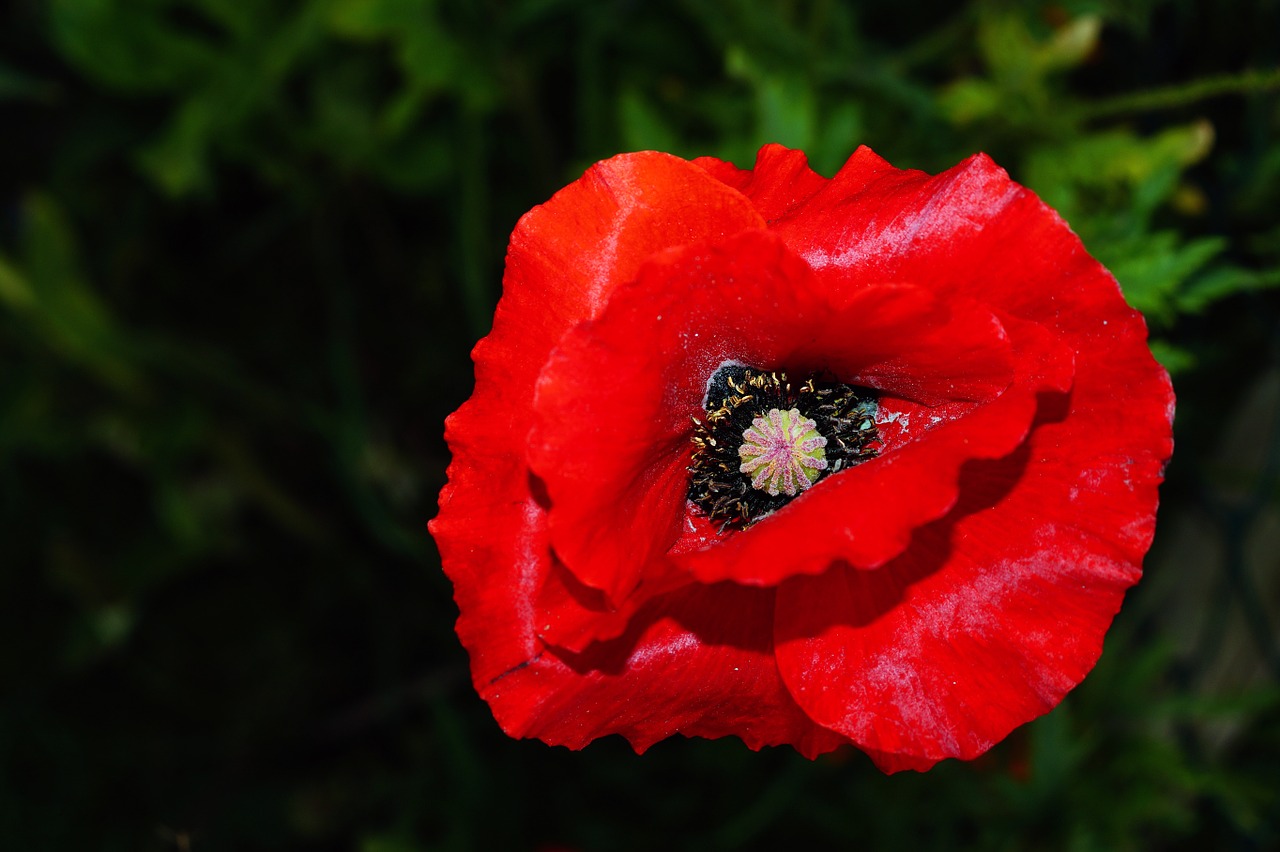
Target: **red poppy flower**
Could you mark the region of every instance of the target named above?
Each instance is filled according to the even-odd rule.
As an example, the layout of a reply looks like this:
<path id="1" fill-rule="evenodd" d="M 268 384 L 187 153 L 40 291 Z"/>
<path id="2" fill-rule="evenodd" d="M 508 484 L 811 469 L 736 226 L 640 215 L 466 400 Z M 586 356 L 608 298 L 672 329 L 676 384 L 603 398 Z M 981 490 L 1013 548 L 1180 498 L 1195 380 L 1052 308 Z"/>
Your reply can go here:
<path id="1" fill-rule="evenodd" d="M 622 733 L 639 752 L 668 735 L 739 736 L 752 748 L 787 742 L 809 757 L 852 742 L 885 770 L 926 769 L 944 757 L 977 757 L 1017 726 L 1049 710 L 1085 676 L 1151 541 L 1162 467 L 1171 453 L 1172 387 L 1148 351 L 1143 318 L 1125 304 L 1115 282 L 1053 211 L 981 154 L 938 176 L 895 169 L 864 147 L 830 180 L 813 173 L 800 152 L 768 145 L 749 172 L 720 161 L 641 152 L 604 161 L 518 222 L 492 333 L 475 347 L 476 390 L 445 427 L 454 458 L 432 528 L 460 608 L 457 632 L 471 655 L 474 684 L 508 734 L 579 748 L 605 734 Z"/>

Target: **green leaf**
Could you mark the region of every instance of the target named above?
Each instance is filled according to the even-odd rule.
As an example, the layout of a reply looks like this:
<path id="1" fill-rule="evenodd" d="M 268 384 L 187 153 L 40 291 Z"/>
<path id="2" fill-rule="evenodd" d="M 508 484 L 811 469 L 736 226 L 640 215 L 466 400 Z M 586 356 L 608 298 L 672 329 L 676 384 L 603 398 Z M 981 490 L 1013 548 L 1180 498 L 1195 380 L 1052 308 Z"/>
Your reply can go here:
<path id="1" fill-rule="evenodd" d="M 1151 340 L 1149 344 L 1152 354 L 1161 365 L 1172 375 L 1183 373 L 1197 366 L 1198 360 L 1194 354 L 1188 350 L 1163 340 Z"/>
<path id="2" fill-rule="evenodd" d="M 1037 45 L 1026 25 L 1023 15 L 1013 9 L 995 11 L 990 6 L 980 21 L 977 34 L 977 42 L 983 59 L 994 78 L 1004 86 L 1011 88 L 1023 88 L 1035 75 L 1037 68 Z"/>
<path id="3" fill-rule="evenodd" d="M 1110 130 L 1032 148 L 1025 161 L 1025 182 L 1071 223 L 1092 250 L 1102 252 L 1106 243 L 1142 243 L 1154 212 L 1175 198 L 1184 169 L 1206 156 L 1213 140 L 1213 130 L 1206 122 L 1199 122 L 1172 128 L 1147 139 L 1126 130 Z M 1124 257 L 1124 251 L 1110 253 L 1109 258 Z"/>
<path id="4" fill-rule="evenodd" d="M 754 93 L 756 116 L 756 143 L 774 142 L 804 150 L 808 149 L 815 134 L 816 120 L 816 99 L 812 85 L 802 77 L 794 73 L 777 73 L 758 62 L 741 47 L 729 49 L 726 59 L 730 75 L 746 82 L 752 87 Z"/>
<path id="5" fill-rule="evenodd" d="M 0 256 L 0 302 L 7 304 L 10 309 L 21 312 L 27 311 L 35 307 L 37 302 L 36 296 L 26 279 L 19 270 L 2 256 Z"/>
<path id="6" fill-rule="evenodd" d="M 327 23 L 335 32 L 347 37 L 371 40 L 381 38 L 404 28 L 406 24 L 420 20 L 424 12 L 433 8 L 435 3 L 425 3 L 420 0 L 333 0 L 327 4 Z"/>
<path id="7" fill-rule="evenodd" d="M 138 151 L 137 161 L 142 170 L 171 197 L 183 197 L 209 187 L 211 180 L 209 149 L 219 118 L 215 104 L 208 98 L 194 98 L 187 101 L 171 119 L 164 133 L 152 143 Z"/>
<path id="8" fill-rule="evenodd" d="M 675 153 L 682 149 L 676 131 L 636 88 L 623 90 L 618 101 L 619 124 L 621 129 L 624 148 L 631 151 L 654 150 Z"/>
<path id="9" fill-rule="evenodd" d="M 1073 68 L 1085 61 L 1096 48 L 1101 29 L 1101 19 L 1095 15 L 1085 15 L 1075 19 L 1055 30 L 1051 39 L 1036 51 L 1036 62 L 1042 69 L 1053 70 Z"/>
<path id="10" fill-rule="evenodd" d="M 859 144 L 863 144 L 866 133 L 861 106 L 855 102 L 842 102 L 824 114 L 824 119 L 816 139 L 808 152 L 810 160 L 815 170 L 824 175 L 834 174 L 850 156 Z"/>
<path id="11" fill-rule="evenodd" d="M 1163 231 L 1130 242 L 1114 250 L 1116 256 L 1102 258 L 1120 283 L 1130 305 L 1149 316 L 1170 324 L 1176 314 L 1179 291 L 1192 276 L 1201 270 L 1225 248 L 1226 240 L 1218 237 L 1204 237 L 1180 244 L 1177 232 Z"/>
<path id="12" fill-rule="evenodd" d="M 945 88 L 938 98 L 938 106 L 951 122 L 958 125 L 963 125 L 991 117 L 1000 111 L 1003 95 L 999 87 L 992 82 L 979 78 L 967 78 L 958 81 Z"/>
<path id="13" fill-rule="evenodd" d="M 760 142 L 777 142 L 789 147 L 805 150 L 810 148 L 814 135 L 816 110 L 813 89 L 799 77 L 780 77 L 764 79 L 757 87 L 757 137 Z"/>
<path id="14" fill-rule="evenodd" d="M 1232 266 L 1225 266 L 1210 271 L 1198 277 L 1177 294 L 1176 305 L 1181 313 L 1199 313 L 1212 303 L 1238 293 L 1255 291 L 1280 286 L 1280 268 L 1261 271 L 1247 270 Z"/>
<path id="15" fill-rule="evenodd" d="M 105 305 L 89 286 L 79 265 L 77 248 L 69 225 L 59 207 L 47 196 L 37 194 L 29 197 L 23 206 L 24 242 L 21 262 L 16 263 L 0 255 L 0 299 L 10 310 L 29 319 L 28 327 L 52 349 L 95 374 L 119 390 L 131 393 L 141 389 L 141 379 L 131 363 L 133 346 Z"/>
<path id="16" fill-rule="evenodd" d="M 54 43 L 64 56 L 86 74 L 114 88 L 137 92 L 182 91 L 199 83 L 218 60 L 218 46 L 193 33 L 167 24 L 163 15 L 165 4 L 156 0 L 49 0 L 48 18 Z"/>

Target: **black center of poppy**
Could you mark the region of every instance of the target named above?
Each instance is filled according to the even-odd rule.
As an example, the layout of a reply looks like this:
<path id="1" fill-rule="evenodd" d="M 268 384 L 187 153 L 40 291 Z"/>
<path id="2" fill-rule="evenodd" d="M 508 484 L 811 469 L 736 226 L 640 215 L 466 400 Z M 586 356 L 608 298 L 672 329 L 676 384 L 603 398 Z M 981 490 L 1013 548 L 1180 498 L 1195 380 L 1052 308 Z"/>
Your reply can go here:
<path id="1" fill-rule="evenodd" d="M 717 370 L 709 382 L 705 419 L 694 418 L 693 447 L 688 498 L 723 529 L 743 529 L 782 506 L 821 479 L 876 456 L 880 448 L 875 421 L 878 404 L 874 391 L 835 382 L 815 373 L 796 383 L 783 372 L 765 372 L 739 365 L 726 365 Z"/>

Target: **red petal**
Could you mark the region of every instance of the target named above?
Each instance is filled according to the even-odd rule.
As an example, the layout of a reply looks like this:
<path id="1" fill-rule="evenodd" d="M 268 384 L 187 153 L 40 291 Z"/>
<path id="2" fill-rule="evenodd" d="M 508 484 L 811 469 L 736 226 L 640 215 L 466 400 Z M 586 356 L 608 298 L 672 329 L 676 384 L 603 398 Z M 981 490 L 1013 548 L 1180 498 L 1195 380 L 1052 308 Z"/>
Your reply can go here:
<path id="1" fill-rule="evenodd" d="M 602 591 L 585 585 L 557 559 L 553 559 L 552 569 L 535 597 L 532 610 L 539 640 L 548 645 L 574 652 L 581 651 L 592 642 L 616 638 L 624 632 L 637 612 L 652 598 L 688 584 L 688 576 L 671 570 L 661 574 L 652 571 L 633 592 L 617 603 L 611 602 Z"/>
<path id="2" fill-rule="evenodd" d="M 477 687 L 508 735 L 533 738 L 578 749 L 600 736 L 620 732 L 639 751 L 672 734 L 707 737 L 739 736 L 751 748 L 787 743 L 811 758 L 847 741 L 814 725 L 798 708 L 779 679 L 771 642 L 774 601 L 772 592 L 725 585 L 692 586 L 651 601 L 636 615 L 625 635 L 611 642 L 594 644 L 581 654 L 570 654 L 548 647 Z"/>
<path id="3" fill-rule="evenodd" d="M 570 326 L 595 315 L 617 285 L 633 278 L 643 263 L 654 254 L 669 247 L 718 239 L 745 229 L 764 227 L 760 215 L 740 193 L 728 188 L 686 161 L 653 151 L 617 156 L 592 166 L 583 177 L 522 217 L 513 234 L 507 258 L 503 300 L 497 316 L 551 326 L 550 345 Z M 541 359 L 529 368 L 541 367 Z"/>
<path id="4" fill-rule="evenodd" d="M 925 768 L 945 756 L 975 756 L 1014 727 L 1051 707 L 1093 665 L 1106 627 L 1150 542 L 1161 467 L 1169 454 L 1173 396 L 1166 376 L 1146 351 L 1143 320 L 1123 304 L 1118 289 L 1053 212 L 982 156 L 937 177 L 896 171 L 864 149 L 829 183 L 810 173 L 797 153 L 769 148 L 749 173 L 704 160 L 689 169 L 721 182 L 719 194 L 660 154 L 612 160 L 524 219 L 513 238 L 503 302 L 491 337 L 477 348 L 477 393 L 447 427 L 455 458 L 434 530 L 460 606 L 459 636 L 471 652 L 475 682 L 507 730 L 576 746 L 616 729 L 641 748 L 675 731 L 706 736 L 740 733 L 753 746 L 790 740 L 806 755 L 825 751 L 841 740 L 826 724 L 863 746 L 884 769 Z M 693 585 L 637 605 L 651 583 L 616 610 L 552 565 L 547 532 L 546 499 L 522 458 L 536 373 L 569 327 L 595 314 L 648 253 L 673 243 L 699 243 L 761 222 L 742 206 L 739 188 L 817 270 L 820 292 L 902 281 L 924 286 L 946 304 L 971 299 L 994 306 L 993 314 L 1038 322 L 1077 354 L 1074 391 L 1041 397 L 1035 428 L 1019 450 L 1003 460 L 970 462 L 961 468 L 958 504 L 945 518 L 916 530 L 905 552 L 876 572 L 836 569 L 783 582 L 776 590 Z M 886 396 L 882 436 L 906 453 L 935 439 L 916 432 L 926 408 Z M 582 646 L 592 633 L 614 635 L 631 616 L 629 632 L 612 642 L 587 646 L 581 656 L 547 650 L 539 638 L 551 615 Z M 944 422 L 1012 398 L 1009 392 L 986 406 L 943 402 Z M 767 621 L 776 594 L 777 670 L 771 668 Z M 710 208 L 684 209 L 684 196 L 712 198 Z M 796 701 L 815 722 L 801 714 L 779 685 L 778 669 Z M 1016 340 L 1021 326 L 1005 322 Z"/>
<path id="5" fill-rule="evenodd" d="M 831 275 L 835 286 L 905 281 L 924 286 L 945 299 L 967 296 L 1009 314 L 1045 324 L 1078 352 L 1106 347 L 1125 354 L 1136 341 L 1145 344 L 1145 326 L 1139 313 L 1125 306 L 1116 281 L 1088 253 L 1060 217 L 1028 190 L 1010 180 L 1006 172 L 981 153 L 934 177 L 914 170 L 896 170 L 864 146 L 858 150 L 831 181 L 771 227 L 822 276 Z M 1148 356 L 1147 378 L 1157 380 L 1162 371 Z M 769 185 L 769 177 L 756 175 L 745 186 Z"/>
<path id="6" fill-rule="evenodd" d="M 1019 375 L 1012 387 L 996 399 L 921 430 L 918 437 L 897 448 L 890 447 L 881 456 L 819 482 L 809 491 L 751 528 L 700 551 L 683 554 L 678 562 L 703 582 L 725 579 L 770 586 L 792 576 L 822 572 L 839 560 L 862 569 L 877 568 L 909 546 L 914 529 L 949 512 L 958 497 L 960 472 L 970 460 L 996 458 L 1011 452 L 1024 439 L 1036 413 L 1038 396 L 1048 391 L 1065 391 L 1071 384 L 1071 355 L 1040 326 L 1014 321 L 1010 326 L 1016 347 Z M 916 407 L 916 418 L 931 411 Z"/>
<path id="7" fill-rule="evenodd" d="M 644 269 L 634 283 L 619 288 L 598 320 L 570 331 L 553 354 L 539 381 L 529 455 L 532 466 L 548 487 L 553 548 L 576 577 L 619 604 L 647 574 L 662 570 L 662 558 L 686 523 L 690 417 L 704 414 L 702 403 L 711 374 L 727 360 L 800 374 L 824 368 L 845 380 L 934 403 L 991 399 L 1008 385 L 1012 358 L 1003 329 L 991 314 L 970 301 L 941 305 L 925 291 L 907 286 L 864 287 L 827 293 L 815 287 L 808 269 L 765 232 L 746 232 L 719 245 L 674 251 Z M 821 570 L 847 548 L 834 535 L 809 536 L 814 550 L 797 563 L 786 548 L 757 559 L 757 550 L 742 558 L 712 556 L 699 562 L 699 579 L 773 583 L 799 570 Z M 954 488 L 943 482 L 939 507 L 878 514 L 864 525 L 878 536 L 907 538 L 911 526 L 937 516 L 951 504 Z M 931 478 L 952 478 L 962 459 L 991 452 L 975 437 L 945 443 L 946 464 L 933 464 L 937 476 L 917 476 L 920 487 L 932 487 Z M 1035 408 L 1029 398 L 1011 439 L 1020 440 Z M 1003 437 L 996 456 L 1011 447 Z M 800 512 L 809 495 L 792 504 Z"/>
<path id="8" fill-rule="evenodd" d="M 945 757 L 974 758 L 1017 726 L 1053 707 L 1091 669 L 1125 589 L 1136 580 L 1153 531 L 1157 484 L 1169 452 L 1173 397 L 1166 375 L 1151 358 L 1141 317 L 1125 305 L 1112 277 L 1089 257 L 1058 216 L 983 156 L 936 177 L 883 171 L 883 161 L 861 150 L 823 192 L 779 229 L 820 272 L 871 281 L 899 278 L 923 283 L 947 298 L 969 295 L 1046 326 L 1076 353 L 1072 394 L 1042 397 L 1035 427 L 1023 447 L 1004 460 L 968 463 L 961 474 L 959 504 L 946 518 L 918 530 L 904 553 L 875 573 L 843 569 L 787 581 L 778 589 L 778 661 L 789 689 L 815 721 L 846 734 L 887 770 L 922 769 Z"/>
<path id="9" fill-rule="evenodd" d="M 693 162 L 721 181 L 745 194 L 760 213 L 771 224 L 797 210 L 829 182 L 811 170 L 804 152 L 789 149 L 777 144 L 767 144 L 759 150 L 753 170 L 739 170 L 731 164 L 709 157 L 698 158 Z"/>
<path id="10" fill-rule="evenodd" d="M 1102 637 L 1139 570 L 1131 552 L 1114 544 L 1115 535 L 1096 520 L 1087 527 L 1067 521 L 1072 512 L 1060 483 L 1028 462 L 1029 448 L 1000 461 L 974 463 L 966 468 L 963 485 L 964 502 L 947 518 L 917 532 L 908 551 L 877 572 L 838 570 L 788 581 L 778 589 L 777 634 L 779 667 L 793 695 L 815 721 L 849 736 L 858 745 L 873 752 L 882 769 L 924 768 L 945 757 L 974 758 L 1021 724 L 1052 708 L 1091 668 L 1101 650 Z"/>
<path id="11" fill-rule="evenodd" d="M 555 551 L 579 580 L 603 591 L 616 603 L 634 589 L 647 568 L 661 558 L 678 534 L 685 514 L 692 415 L 705 413 L 702 404 L 710 376 L 724 361 L 750 358 L 759 347 L 769 352 L 768 365 L 778 362 L 777 348 L 797 338 L 815 312 L 812 294 L 803 285 L 808 269 L 765 232 L 754 231 L 716 247 L 694 247 L 668 255 L 647 267 L 633 284 L 619 289 L 598 321 L 580 326 L 567 335 L 548 362 L 538 384 L 535 427 L 529 436 L 529 463 L 545 479 L 552 504 L 552 534 Z M 743 346 L 749 329 L 763 336 Z"/>
<path id="12" fill-rule="evenodd" d="M 630 279 L 649 254 L 679 243 L 703 241 L 761 225 L 762 220 L 740 194 L 708 176 L 704 170 L 669 155 L 650 152 L 616 157 L 592 167 L 583 177 L 522 217 L 511 238 L 502 297 L 495 316 L 493 331 L 475 347 L 476 389 L 471 399 L 446 421 L 446 436 L 453 454 L 437 517 L 430 525 L 461 611 L 457 632 L 472 656 L 473 676 L 481 683 L 531 656 L 538 646 L 528 617 L 532 601 L 551 568 L 544 528 L 544 511 L 524 459 L 524 446 L 531 422 L 534 381 L 553 346 L 572 325 L 590 318 L 620 282 Z"/>

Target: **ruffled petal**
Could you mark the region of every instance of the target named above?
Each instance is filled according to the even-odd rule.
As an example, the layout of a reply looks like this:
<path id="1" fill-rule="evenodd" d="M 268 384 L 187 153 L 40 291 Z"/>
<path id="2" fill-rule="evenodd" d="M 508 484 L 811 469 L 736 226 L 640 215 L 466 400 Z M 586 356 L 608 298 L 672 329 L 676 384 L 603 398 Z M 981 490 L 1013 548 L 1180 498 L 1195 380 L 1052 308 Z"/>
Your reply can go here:
<path id="1" fill-rule="evenodd" d="M 1026 438 L 1043 395 L 1070 390 L 1073 373 L 1072 353 L 1041 326 L 1010 319 L 1008 327 L 1014 339 L 1019 374 L 1012 387 L 988 403 L 957 412 L 948 419 L 930 414 L 940 422 L 910 426 L 897 436 L 915 435 L 897 448 L 890 443 L 883 455 L 823 480 L 793 502 L 741 533 L 721 537 L 711 546 L 680 555 L 679 564 L 704 583 L 727 579 L 770 586 L 793 576 L 827 571 L 838 560 L 860 569 L 878 568 L 907 547 L 916 528 L 949 512 L 959 496 L 961 472 L 972 460 L 998 458 L 1014 450 Z M 923 420 L 929 409 L 916 406 L 911 419 Z M 902 408 L 900 401 L 884 400 L 890 410 Z"/>
<path id="2" fill-rule="evenodd" d="M 1171 452 L 1172 391 L 1166 374 L 1149 354 L 1142 317 L 1125 305 L 1113 278 L 1089 256 L 1058 216 L 981 155 L 933 179 L 917 173 L 884 172 L 879 158 L 861 150 L 832 182 L 778 230 L 823 275 L 870 281 L 901 278 L 926 285 L 943 298 L 973 297 L 1048 329 L 1076 354 L 1072 393 L 1041 396 L 1035 425 L 1024 444 L 1004 459 L 968 462 L 961 472 L 958 504 L 946 517 L 915 532 L 906 551 L 875 573 L 844 569 L 789 580 L 778 588 L 778 662 L 789 689 L 814 720 L 847 735 L 887 771 L 923 769 L 946 757 L 973 758 L 1018 726 L 1052 708 L 1092 668 L 1125 590 L 1139 578 L 1141 559 L 1150 545 L 1162 467 Z"/>
<path id="3" fill-rule="evenodd" d="M 1083 479 L 1097 479 L 1097 469 L 1065 481 L 1031 461 L 1039 442 L 1035 440 L 1007 459 L 969 464 L 962 481 L 962 502 L 950 516 L 918 531 L 906 552 L 876 573 L 842 569 L 789 581 L 778 588 L 777 634 L 779 667 L 792 694 L 814 720 L 844 734 L 871 753 L 883 770 L 922 769 L 946 757 L 974 758 L 1015 728 L 1055 706 L 1089 671 L 1101 651 L 1103 635 L 1140 570 L 1131 548 L 1123 545 L 1101 515 L 1084 524 L 1073 522 L 1070 492 Z M 1122 489 L 1110 488 L 1110 501 L 1124 503 Z"/>
<path id="4" fill-rule="evenodd" d="M 714 245 L 673 251 L 644 269 L 634 283 L 619 288 L 597 321 L 573 328 L 553 353 L 539 380 L 529 450 L 531 466 L 548 487 L 553 548 L 580 582 L 603 591 L 613 605 L 634 594 L 645 574 L 662 573 L 664 555 L 689 524 L 687 495 L 691 417 L 701 415 L 709 377 L 726 361 L 800 374 L 825 369 L 843 380 L 935 404 L 991 401 L 1008 386 L 1015 360 L 1003 327 L 987 310 L 971 302 L 938 303 L 927 291 L 907 286 L 862 287 L 833 294 L 816 287 L 809 269 L 768 233 L 755 230 Z M 808 536 L 814 551 L 797 563 L 785 547 L 763 560 L 720 558 L 697 579 L 773 583 L 797 571 L 819 570 L 843 552 L 839 535 Z M 945 511 L 953 498 L 946 493 L 922 512 L 876 512 L 863 524 L 871 535 L 907 537 L 911 527 Z M 938 444 L 947 463 L 930 462 L 933 473 L 921 473 L 914 484 L 932 488 L 931 478 L 953 477 L 962 459 L 989 453 L 978 434 Z M 1034 411 L 1034 400 L 1027 400 L 1012 440 L 1021 439 Z M 791 505 L 802 512 L 808 493 Z M 852 470 L 826 479 L 834 484 Z"/>
<path id="5" fill-rule="evenodd" d="M 1052 707 L 1094 665 L 1104 633 L 1152 540 L 1157 485 L 1171 448 L 1172 389 L 1145 347 L 1145 324 L 1058 216 L 982 155 L 936 177 L 894 169 L 864 148 L 829 182 L 811 172 L 800 153 L 770 146 L 749 172 L 709 159 L 692 164 L 654 153 L 608 160 L 521 221 L 514 235 L 494 332 L 476 348 L 477 390 L 445 429 L 455 458 L 433 529 L 461 611 L 458 634 L 471 654 L 473 680 L 508 733 L 579 747 L 595 737 L 619 731 L 640 749 L 672 733 L 706 736 L 741 735 L 752 748 L 788 741 L 810 756 L 851 740 L 887 771 L 923 769 L 948 756 L 974 757 L 1017 726 Z M 706 352 L 677 354 L 691 363 L 717 355 L 766 368 L 803 362 L 851 292 L 901 290 L 953 312 L 966 329 L 982 316 L 1006 333 L 1024 377 L 1031 352 L 1042 390 L 1029 395 L 1025 383 L 952 397 L 928 382 L 908 392 L 903 381 L 946 365 L 946 358 L 876 375 L 864 359 L 865 381 L 881 388 L 882 458 L 827 479 L 757 526 L 697 555 L 716 535 L 698 514 L 677 511 L 676 560 L 656 557 L 670 533 L 661 514 L 647 516 L 660 544 L 643 543 L 616 491 L 596 506 L 601 525 L 646 554 L 642 566 L 620 562 L 621 581 L 558 532 L 560 508 L 570 530 L 577 473 L 557 481 L 558 461 L 577 459 L 572 426 L 560 434 L 541 411 L 534 431 L 534 385 L 546 365 L 547 408 L 576 413 L 588 372 L 551 365 L 596 330 L 572 328 L 595 317 L 606 328 L 616 300 L 623 315 L 629 288 L 657 285 L 640 266 L 675 244 L 695 248 L 658 257 L 653 268 L 675 267 L 727 236 L 766 222 L 804 263 L 780 251 L 778 282 L 799 286 L 779 299 L 765 331 L 730 324 L 681 345 Z M 811 545 L 847 523 L 836 507 L 814 502 L 850 475 L 896 458 L 897 474 L 867 488 L 885 498 L 892 535 L 869 529 L 828 549 Z M 795 542 L 811 548 L 813 566 L 835 553 L 875 572 L 837 564 L 814 576 L 780 575 L 773 566 L 802 564 Z M 735 336 L 768 338 L 760 351 L 784 353 L 775 363 L 728 353 Z M 791 310 L 825 298 L 826 323 L 788 325 Z M 530 436 L 534 447 L 557 445 L 532 473 L 524 453 Z M 706 280 L 684 277 L 673 289 L 697 303 Z M 690 581 L 699 580 L 773 578 L 774 589 Z M 652 492 L 674 493 L 678 477 L 671 467 Z M 596 460 L 604 433 L 577 436 Z M 768 274 L 740 270 L 749 287 L 767 283 Z M 918 502 L 893 497 L 897 487 L 922 495 Z M 716 260 L 704 268 L 714 280 L 726 266 Z M 973 360 L 994 376 L 995 357 Z M 985 415 L 992 426 L 967 433 Z M 632 315 L 644 320 L 638 295 Z"/>
<path id="6" fill-rule="evenodd" d="M 674 245 L 711 240 L 763 223 L 741 195 L 686 161 L 664 154 L 649 152 L 616 157 L 593 166 L 583 177 L 522 217 L 511 237 L 503 289 L 492 332 L 475 347 L 476 389 L 470 400 L 446 420 L 446 437 L 453 455 L 437 518 L 429 524 L 461 611 L 457 632 L 472 656 L 473 674 L 479 684 L 533 655 L 538 640 L 527 630 L 532 604 L 552 565 L 544 529 L 545 503 L 540 485 L 529 473 L 523 450 L 531 423 L 535 379 L 555 344 L 570 327 L 593 316 L 619 283 L 630 279 L 652 254 Z"/>
<path id="7" fill-rule="evenodd" d="M 814 724 L 796 705 L 778 677 L 771 640 L 774 603 L 773 592 L 724 584 L 715 586 L 693 586 L 653 599 L 634 616 L 625 634 L 610 642 L 593 644 L 577 655 L 549 646 L 476 687 L 505 731 L 513 737 L 531 737 L 576 749 L 603 735 L 622 733 L 638 752 L 673 734 L 711 738 L 738 736 L 751 748 L 787 743 L 811 758 L 848 741 Z"/>
<path id="8" fill-rule="evenodd" d="M 596 315 L 616 286 L 634 278 L 641 265 L 658 252 L 670 247 L 719 239 L 745 229 L 764 227 L 764 221 L 744 196 L 684 160 L 657 151 L 621 155 L 594 165 L 581 178 L 523 217 L 513 233 L 507 256 L 503 298 L 495 324 L 505 317 L 544 327 L 551 333 L 539 336 L 549 349 L 568 327 Z M 536 373 L 542 359 L 528 365 Z"/>
<path id="9" fill-rule="evenodd" d="M 844 287 L 903 280 L 925 288 L 944 299 L 973 298 L 1005 314 L 1043 323 L 1077 352 L 1099 357 L 1134 353 L 1146 362 L 1145 378 L 1159 382 L 1164 372 L 1146 352 L 1146 329 L 1140 313 L 1128 307 L 1114 278 L 1093 258 L 1059 215 L 982 153 L 934 177 L 915 170 L 897 170 L 864 146 L 819 190 L 806 189 L 806 202 L 769 224 L 815 271 L 827 286 Z M 778 172 L 729 182 L 758 204 L 770 203 L 765 195 L 757 202 L 751 193 L 790 173 L 784 157 L 762 160 Z"/>
<path id="10" fill-rule="evenodd" d="M 601 590 L 585 585 L 557 559 L 553 559 L 551 570 L 532 601 L 532 611 L 538 639 L 545 644 L 575 652 L 581 651 L 593 642 L 614 639 L 624 632 L 637 612 L 652 598 L 689 584 L 688 575 L 672 570 L 667 570 L 660 564 L 646 574 L 640 585 L 619 602 L 611 601 Z"/>
<path id="11" fill-rule="evenodd" d="M 753 205 L 770 224 L 786 217 L 798 210 L 816 193 L 827 184 L 828 180 L 813 172 L 804 153 L 775 144 L 768 144 L 759 149 L 753 170 L 741 170 L 729 163 L 710 157 L 697 158 L 693 162 L 713 176 L 747 196 Z"/>

